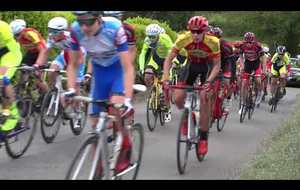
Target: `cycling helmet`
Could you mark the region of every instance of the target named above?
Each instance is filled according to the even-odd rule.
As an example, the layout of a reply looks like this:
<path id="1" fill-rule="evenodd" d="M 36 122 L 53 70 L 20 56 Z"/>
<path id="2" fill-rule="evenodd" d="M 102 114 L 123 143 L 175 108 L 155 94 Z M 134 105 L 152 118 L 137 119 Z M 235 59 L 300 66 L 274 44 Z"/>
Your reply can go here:
<path id="1" fill-rule="evenodd" d="M 61 17 L 55 17 L 51 19 L 48 23 L 48 27 L 49 29 L 60 30 L 67 30 L 68 26 L 68 22 L 65 18 Z"/>
<path id="2" fill-rule="evenodd" d="M 88 15 L 97 17 L 102 16 L 103 12 L 101 11 L 73 11 L 73 14 L 77 16 L 81 16 Z"/>
<path id="3" fill-rule="evenodd" d="M 204 31 L 208 29 L 208 21 L 205 17 L 201 16 L 195 16 L 191 18 L 190 18 L 188 22 L 187 28 L 189 29 L 187 30 L 197 30 Z"/>
<path id="4" fill-rule="evenodd" d="M 247 42 L 251 42 L 255 41 L 255 34 L 251 32 L 246 32 L 244 35 L 244 40 Z"/>
<path id="5" fill-rule="evenodd" d="M 24 20 L 20 19 L 16 19 L 10 23 L 10 26 L 14 35 L 19 34 L 25 27 L 26 29 L 26 22 Z"/>
<path id="6" fill-rule="evenodd" d="M 215 26 L 212 30 L 213 35 L 214 35 L 219 38 L 221 38 L 223 33 L 224 32 L 220 29 L 222 28 L 216 27 Z"/>
<path id="7" fill-rule="evenodd" d="M 165 32 L 166 31 L 157 24 L 151 24 L 147 26 L 145 32 L 147 36 L 158 36 L 160 34 Z"/>
<path id="8" fill-rule="evenodd" d="M 286 47 L 284 46 L 279 46 L 276 48 L 276 52 L 281 55 L 285 53 L 286 51 Z"/>
<path id="9" fill-rule="evenodd" d="M 123 15 L 124 11 L 103 11 L 104 16 L 108 16 L 115 17 L 120 19 Z"/>

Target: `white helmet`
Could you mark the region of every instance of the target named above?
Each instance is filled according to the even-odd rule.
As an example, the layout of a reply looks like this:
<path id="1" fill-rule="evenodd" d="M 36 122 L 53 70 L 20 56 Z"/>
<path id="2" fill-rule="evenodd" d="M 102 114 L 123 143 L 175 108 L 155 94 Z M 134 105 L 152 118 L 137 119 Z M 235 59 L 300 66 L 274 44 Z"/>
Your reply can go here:
<path id="1" fill-rule="evenodd" d="M 165 32 L 166 31 L 157 24 L 151 24 L 147 26 L 145 31 L 147 36 L 158 36 L 160 34 Z"/>
<path id="2" fill-rule="evenodd" d="M 48 27 L 49 29 L 62 30 L 67 30 L 68 26 L 68 22 L 65 18 L 61 17 L 55 17 L 51 19 L 48 23 Z"/>
<path id="3" fill-rule="evenodd" d="M 10 26 L 14 35 L 18 34 L 19 33 L 25 28 L 26 28 L 26 22 L 22 19 L 16 19 L 10 23 Z"/>

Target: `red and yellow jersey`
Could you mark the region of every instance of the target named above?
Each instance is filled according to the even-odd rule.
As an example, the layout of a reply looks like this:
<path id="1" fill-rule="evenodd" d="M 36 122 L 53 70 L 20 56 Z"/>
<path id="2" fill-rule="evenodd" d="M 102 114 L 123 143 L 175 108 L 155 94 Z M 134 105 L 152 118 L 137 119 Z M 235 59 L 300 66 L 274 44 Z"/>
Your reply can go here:
<path id="1" fill-rule="evenodd" d="M 44 39 L 39 32 L 34 29 L 30 28 L 27 28 L 23 30 L 19 36 L 17 36 L 17 40 L 26 51 L 34 53 L 37 52 L 39 52 L 39 48 L 40 49 L 46 48 L 46 43 Z"/>
<path id="2" fill-rule="evenodd" d="M 172 50 L 178 53 L 180 50 L 185 49 L 187 52 L 189 61 L 193 63 L 208 63 L 209 60 L 214 59 L 220 59 L 221 56 L 220 51 L 220 40 L 216 37 L 211 35 L 205 34 L 204 37 L 203 41 L 199 42 L 194 42 L 193 37 L 191 32 L 186 32 L 186 33 L 179 35 L 175 43 L 175 45 Z"/>

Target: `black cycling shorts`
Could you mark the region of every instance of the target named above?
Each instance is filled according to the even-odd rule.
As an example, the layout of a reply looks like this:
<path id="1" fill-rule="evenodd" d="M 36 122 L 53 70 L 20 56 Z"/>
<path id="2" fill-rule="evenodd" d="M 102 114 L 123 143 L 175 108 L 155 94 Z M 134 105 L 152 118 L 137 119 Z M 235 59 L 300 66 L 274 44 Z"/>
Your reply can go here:
<path id="1" fill-rule="evenodd" d="M 206 80 L 209 69 L 208 64 L 198 63 L 187 63 L 179 72 L 178 78 L 178 82 L 183 83 L 189 85 L 193 85 L 199 74 L 200 74 L 200 77 L 201 83 L 204 83 Z"/>

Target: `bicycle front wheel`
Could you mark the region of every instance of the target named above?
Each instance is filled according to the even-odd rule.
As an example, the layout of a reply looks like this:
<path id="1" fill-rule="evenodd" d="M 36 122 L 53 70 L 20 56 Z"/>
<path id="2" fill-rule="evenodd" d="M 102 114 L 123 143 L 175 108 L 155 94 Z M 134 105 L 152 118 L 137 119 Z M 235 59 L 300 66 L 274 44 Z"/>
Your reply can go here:
<path id="1" fill-rule="evenodd" d="M 138 124 L 134 124 L 130 129 L 130 135 L 132 139 L 132 151 L 130 161 L 130 165 L 126 170 L 128 171 L 122 172 L 125 174 L 117 174 L 117 179 L 128 180 L 136 180 L 140 167 L 142 159 L 143 150 L 144 146 L 144 132 L 143 127 L 141 124 L 137 123 Z"/>
<path id="2" fill-rule="evenodd" d="M 189 149 L 190 149 L 192 144 L 191 143 L 187 138 L 187 134 L 188 130 L 187 131 L 188 125 L 187 127 L 188 115 L 188 110 L 184 110 L 184 111 L 181 118 L 180 124 L 178 129 L 177 138 L 177 165 L 178 171 L 180 174 L 184 174 L 188 159 L 188 155 Z"/>
<path id="3" fill-rule="evenodd" d="M 147 101 L 147 126 L 148 128 L 151 132 L 154 131 L 155 128 L 157 123 L 158 116 L 158 112 L 155 105 L 155 89 L 154 87 L 151 91 Z"/>
<path id="4" fill-rule="evenodd" d="M 59 103 L 59 99 L 57 102 L 56 98 L 59 94 L 58 95 L 58 90 L 55 88 L 46 93 L 45 97 L 44 97 L 41 109 L 41 133 L 43 138 L 46 143 L 52 143 L 57 135 L 62 121 L 62 109 L 60 104 Z M 55 109 L 57 108 L 58 110 Z"/>
<path id="5" fill-rule="evenodd" d="M 5 147 L 7 152 L 10 157 L 14 159 L 18 158 L 24 154 L 32 143 L 34 136 L 36 132 L 37 124 L 38 119 L 34 112 L 32 111 L 33 103 L 31 98 L 25 98 L 23 99 L 17 100 L 17 107 L 18 107 L 21 118 L 16 127 L 6 135 L 5 142 Z M 27 111 L 23 113 L 21 110 L 25 110 Z M 25 106 L 26 108 L 23 107 Z"/>
<path id="6" fill-rule="evenodd" d="M 67 174 L 65 178 L 67 180 L 81 180 L 94 179 L 98 178 L 103 175 L 103 170 L 100 152 L 97 156 L 96 150 L 99 141 L 99 137 L 95 135 L 94 135 L 92 136 L 91 136 L 84 142 L 75 156 L 67 172 Z M 96 163 L 96 168 L 95 166 Z"/>

